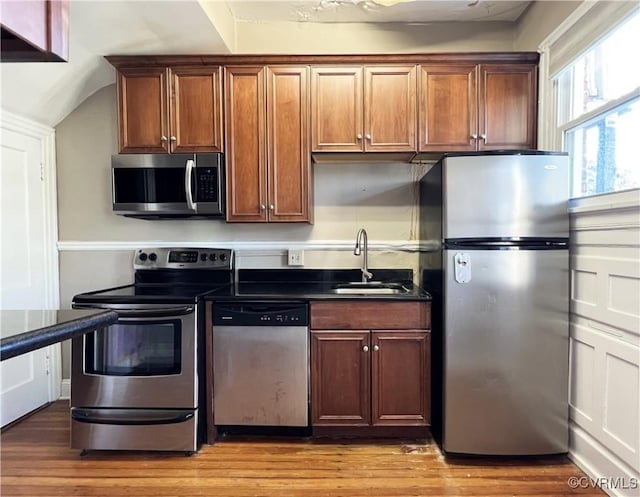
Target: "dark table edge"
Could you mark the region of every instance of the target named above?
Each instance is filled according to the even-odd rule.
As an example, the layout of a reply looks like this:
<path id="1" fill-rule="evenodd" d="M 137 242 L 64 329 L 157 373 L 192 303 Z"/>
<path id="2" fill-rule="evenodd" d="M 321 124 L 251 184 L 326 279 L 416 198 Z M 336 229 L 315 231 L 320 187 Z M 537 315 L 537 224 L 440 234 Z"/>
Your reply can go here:
<path id="1" fill-rule="evenodd" d="M 116 311 L 105 310 L 93 316 L 79 318 L 31 331 L 19 334 L 0 340 L 0 362 L 34 350 L 84 334 L 95 329 L 113 324 L 117 321 L 118 315 Z"/>

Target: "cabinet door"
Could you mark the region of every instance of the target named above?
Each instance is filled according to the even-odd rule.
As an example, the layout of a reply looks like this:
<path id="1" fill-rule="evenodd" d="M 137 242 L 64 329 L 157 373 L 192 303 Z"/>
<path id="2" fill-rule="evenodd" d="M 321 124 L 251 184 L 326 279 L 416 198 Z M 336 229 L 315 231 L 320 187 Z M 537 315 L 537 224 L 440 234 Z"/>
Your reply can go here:
<path id="1" fill-rule="evenodd" d="M 372 350 L 372 425 L 427 425 L 430 420 L 430 333 L 423 331 L 373 331 L 371 340 Z"/>
<path id="2" fill-rule="evenodd" d="M 177 68 L 171 69 L 171 123 L 170 148 L 171 152 L 220 152 L 224 149 L 222 145 L 221 76 L 220 66 L 212 67 L 186 68 Z"/>
<path id="3" fill-rule="evenodd" d="M 237 67 L 231 66 L 225 68 L 225 110 L 227 201 L 227 222 L 258 222 L 267 220 L 267 195 L 265 129 L 265 111 L 264 66 L 247 66 Z"/>
<path id="4" fill-rule="evenodd" d="M 416 151 L 416 66 L 381 67 L 371 66 L 364 69 L 364 151 Z"/>
<path id="5" fill-rule="evenodd" d="M 2 48 L 0 55 L 0 62 L 38 62 L 59 61 L 66 62 L 68 58 L 69 32 L 69 0 L 31 0 L 29 1 L 3 1 L 0 10 L 0 30 L 2 38 Z"/>
<path id="6" fill-rule="evenodd" d="M 363 151 L 362 67 L 313 67 L 311 71 L 311 109 L 312 131 L 312 151 Z"/>
<path id="7" fill-rule="evenodd" d="M 311 335 L 311 378 L 312 400 L 312 423 L 316 426 L 327 425 L 368 426 L 370 421 L 370 368 L 369 331 L 313 331 Z"/>
<path id="8" fill-rule="evenodd" d="M 420 70 L 419 151 L 472 151 L 476 149 L 477 135 L 477 104 L 476 81 L 476 66 L 472 65 L 463 66 L 449 65 L 424 65 Z"/>
<path id="9" fill-rule="evenodd" d="M 532 149 L 536 147 L 537 93 L 537 66 L 524 64 L 481 65 L 479 71 L 479 135 L 478 150 L 507 149 Z"/>
<path id="10" fill-rule="evenodd" d="M 123 68 L 118 73 L 118 102 L 120 153 L 165 153 L 169 152 L 167 103 L 168 99 L 167 84 L 167 68 L 147 67 L 149 68 Z"/>
<path id="11" fill-rule="evenodd" d="M 267 68 L 267 105 L 268 205 L 270 222 L 310 222 L 310 154 L 308 130 L 308 71 L 308 67 L 289 67 L 283 66 Z"/>

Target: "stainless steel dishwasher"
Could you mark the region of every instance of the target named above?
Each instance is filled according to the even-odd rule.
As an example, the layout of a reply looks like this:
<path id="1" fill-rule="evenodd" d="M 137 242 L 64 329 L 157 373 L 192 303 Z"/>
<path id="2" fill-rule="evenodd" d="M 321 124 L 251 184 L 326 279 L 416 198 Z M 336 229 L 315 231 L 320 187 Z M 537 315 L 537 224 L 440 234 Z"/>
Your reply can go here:
<path id="1" fill-rule="evenodd" d="M 213 312 L 213 346 L 214 420 L 215 425 L 302 427 L 308 426 L 309 378 L 309 350 L 308 307 L 306 303 L 264 302 L 235 302 L 230 304 L 216 303 Z"/>

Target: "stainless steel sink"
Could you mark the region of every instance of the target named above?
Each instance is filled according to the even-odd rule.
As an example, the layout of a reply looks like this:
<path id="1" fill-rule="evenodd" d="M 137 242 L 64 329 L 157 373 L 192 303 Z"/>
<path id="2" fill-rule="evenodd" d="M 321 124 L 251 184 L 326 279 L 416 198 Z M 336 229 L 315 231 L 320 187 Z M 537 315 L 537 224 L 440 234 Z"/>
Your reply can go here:
<path id="1" fill-rule="evenodd" d="M 401 284 L 397 283 L 391 283 L 377 282 L 352 282 L 334 285 L 336 286 L 329 291 L 338 294 L 401 294 L 408 293 L 410 290 Z"/>

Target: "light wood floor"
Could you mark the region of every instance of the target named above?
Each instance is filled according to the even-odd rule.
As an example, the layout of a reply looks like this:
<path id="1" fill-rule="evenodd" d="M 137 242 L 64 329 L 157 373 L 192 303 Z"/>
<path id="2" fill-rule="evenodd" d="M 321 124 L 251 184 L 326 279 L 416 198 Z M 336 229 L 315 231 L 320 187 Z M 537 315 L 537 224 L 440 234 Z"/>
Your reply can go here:
<path id="1" fill-rule="evenodd" d="M 524 459 L 503 461 L 460 458 L 445 461 L 435 444 L 367 441 L 358 443 L 313 442 L 306 440 L 227 439 L 212 446 L 205 445 L 193 458 L 178 454 L 109 452 L 92 452 L 83 457 L 69 447 L 68 404 L 61 400 L 1 433 L 1 478 L 0 495 L 7 496 L 104 496 L 167 497 L 171 496 L 244 497 L 248 496 L 307 497 L 476 496 L 604 496 L 598 489 L 571 489 L 567 482 L 571 476 L 584 477 L 583 473 L 565 458 Z"/>

